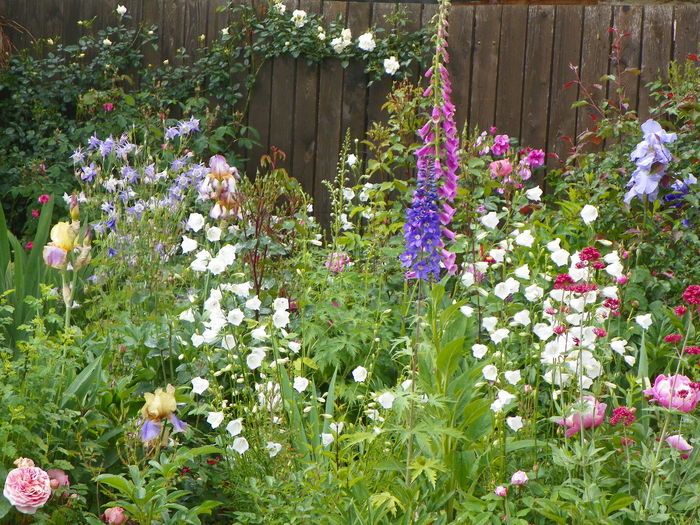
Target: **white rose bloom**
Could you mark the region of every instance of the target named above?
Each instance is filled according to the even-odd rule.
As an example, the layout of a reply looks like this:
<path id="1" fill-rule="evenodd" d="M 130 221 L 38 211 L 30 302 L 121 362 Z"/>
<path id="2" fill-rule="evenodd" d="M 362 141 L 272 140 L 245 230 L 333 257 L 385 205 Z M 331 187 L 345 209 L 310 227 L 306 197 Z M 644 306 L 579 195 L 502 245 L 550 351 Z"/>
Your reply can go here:
<path id="1" fill-rule="evenodd" d="M 535 240 L 534 235 L 533 237 L 530 230 L 526 230 L 516 236 L 515 240 L 516 244 L 530 248 L 532 247 Z"/>
<path id="2" fill-rule="evenodd" d="M 513 321 L 516 325 L 529 326 L 531 322 L 530 318 L 530 314 L 529 310 L 523 310 L 516 313 L 513 317 Z"/>
<path id="3" fill-rule="evenodd" d="M 228 313 L 227 318 L 228 323 L 235 326 L 240 326 L 240 325 L 245 317 L 243 312 L 237 308 Z"/>
<path id="4" fill-rule="evenodd" d="M 530 272 L 528 264 L 526 264 L 514 270 L 514 273 L 517 278 L 529 280 L 530 278 Z"/>
<path id="5" fill-rule="evenodd" d="M 197 213 L 192 213 L 189 217 L 186 224 L 187 228 L 195 232 L 200 231 L 204 227 L 205 223 L 205 218 L 201 214 Z"/>
<path id="6" fill-rule="evenodd" d="M 524 426 L 523 421 L 521 416 L 515 416 L 511 417 L 507 417 L 506 420 L 507 425 L 514 431 L 516 432 L 520 430 Z"/>
<path id="7" fill-rule="evenodd" d="M 206 421 L 211 425 L 212 429 L 218 428 L 224 419 L 224 412 L 209 412 Z"/>
<path id="8" fill-rule="evenodd" d="M 193 393 L 200 395 L 208 389 L 209 385 L 209 381 L 200 377 L 196 377 L 191 380 Z"/>
<path id="9" fill-rule="evenodd" d="M 282 445 L 278 443 L 270 441 L 269 440 L 266 444 L 266 450 L 268 450 L 269 456 L 270 458 L 274 457 L 279 454 L 282 448 Z"/>
<path id="10" fill-rule="evenodd" d="M 395 401 L 395 396 L 389 392 L 385 392 L 377 397 L 377 402 L 385 409 L 391 409 L 393 405 L 394 399 Z"/>
<path id="11" fill-rule="evenodd" d="M 180 313 L 179 318 L 180 320 L 190 322 L 194 322 L 195 320 L 193 310 L 190 308 Z"/>
<path id="12" fill-rule="evenodd" d="M 116 8 L 116 12 L 121 16 L 125 15 L 127 11 L 127 8 L 123 5 L 118 4 Z"/>
<path id="13" fill-rule="evenodd" d="M 551 254 L 551 258 L 554 263 L 558 266 L 563 266 L 567 264 L 570 255 L 568 251 L 564 249 L 560 249 L 555 251 Z"/>
<path id="14" fill-rule="evenodd" d="M 521 371 L 519 370 L 516 370 L 512 371 L 508 371 L 504 372 L 504 376 L 509 383 L 513 385 L 516 385 L 521 379 Z"/>
<path id="15" fill-rule="evenodd" d="M 544 294 L 544 290 L 539 286 L 535 284 L 525 287 L 524 294 L 528 301 L 533 302 L 538 300 L 542 298 Z"/>
<path id="16" fill-rule="evenodd" d="M 261 305 L 261 302 L 257 295 L 245 301 L 245 307 L 251 310 L 259 310 Z"/>
<path id="17" fill-rule="evenodd" d="M 322 433 L 320 436 L 322 445 L 325 447 L 329 445 L 334 442 L 334 438 L 333 434 L 329 433 Z"/>
<path id="18" fill-rule="evenodd" d="M 487 365 L 482 369 L 482 373 L 485 379 L 489 381 L 494 381 L 497 379 L 498 375 L 498 371 L 497 367 L 491 364 L 488 365 Z"/>
<path id="19" fill-rule="evenodd" d="M 368 32 L 361 35 L 358 39 L 358 47 L 362 50 L 367 52 L 371 52 L 375 49 L 376 43 L 373 36 L 371 32 Z"/>
<path id="20" fill-rule="evenodd" d="M 460 307 L 460 311 L 465 317 L 470 318 L 473 314 L 474 310 L 471 306 L 467 305 L 464 305 Z"/>
<path id="21" fill-rule="evenodd" d="M 496 212 L 490 212 L 480 218 L 480 222 L 488 229 L 494 229 L 497 227 L 499 220 Z"/>
<path id="22" fill-rule="evenodd" d="M 249 449 L 249 445 L 245 437 L 237 437 L 234 441 L 231 448 L 241 455 L 245 453 Z"/>
<path id="23" fill-rule="evenodd" d="M 293 387 L 297 392 L 301 393 L 305 391 L 309 384 L 309 380 L 307 378 L 301 377 L 295 377 L 293 384 Z"/>
<path id="24" fill-rule="evenodd" d="M 400 63 L 395 56 L 391 56 L 390 58 L 384 59 L 383 64 L 385 72 L 389 75 L 393 76 L 397 72 L 400 67 Z"/>
<path id="25" fill-rule="evenodd" d="M 535 201 L 540 201 L 543 192 L 541 188 L 538 186 L 535 187 L 530 189 L 525 192 L 526 197 L 530 200 Z"/>
<path id="26" fill-rule="evenodd" d="M 331 40 L 331 46 L 336 53 L 341 53 L 348 46 L 347 42 L 340 38 L 335 38 Z"/>
<path id="27" fill-rule="evenodd" d="M 183 235 L 181 245 L 182 253 L 188 253 L 193 251 L 197 249 L 198 245 L 196 240 L 187 237 Z"/>
<path id="28" fill-rule="evenodd" d="M 307 20 L 307 13 L 302 10 L 294 10 L 292 14 L 291 20 L 298 29 L 304 26 Z"/>
<path id="29" fill-rule="evenodd" d="M 585 224 L 589 224 L 593 222 L 597 219 L 598 215 L 598 209 L 591 205 L 585 205 L 581 211 L 580 215 L 583 220 Z"/>
<path id="30" fill-rule="evenodd" d="M 635 318 L 635 322 L 641 327 L 645 330 L 647 330 L 651 325 L 653 320 L 652 319 L 652 314 L 644 314 L 642 315 L 637 315 Z"/>
<path id="31" fill-rule="evenodd" d="M 492 333 L 490 335 L 491 340 L 495 343 L 497 344 L 501 342 L 508 337 L 508 336 L 510 332 L 508 329 L 502 328 L 497 330 L 496 330 Z"/>
<path id="32" fill-rule="evenodd" d="M 239 418 L 231 421 L 227 424 L 226 429 L 229 434 L 234 437 L 240 434 L 243 430 L 242 419 Z"/>
<path id="33" fill-rule="evenodd" d="M 472 345 L 471 350 L 472 348 L 472 354 L 475 358 L 479 359 L 483 358 L 486 354 L 488 350 L 488 346 L 481 344 L 477 343 Z"/>
<path id="34" fill-rule="evenodd" d="M 207 239 L 211 242 L 218 242 L 221 238 L 222 230 L 216 226 L 212 226 L 206 230 L 206 235 Z"/>
<path id="35" fill-rule="evenodd" d="M 482 320 L 482 327 L 487 330 L 486 331 L 490 333 L 494 331 L 499 320 L 495 317 L 484 317 Z"/>
<path id="36" fill-rule="evenodd" d="M 367 369 L 361 366 L 357 366 L 352 372 L 353 377 L 355 382 L 361 383 L 365 381 L 368 375 L 368 373 Z"/>
<path id="37" fill-rule="evenodd" d="M 107 38 L 106 38 L 101 42 L 106 46 L 110 46 L 112 45 L 112 41 Z"/>

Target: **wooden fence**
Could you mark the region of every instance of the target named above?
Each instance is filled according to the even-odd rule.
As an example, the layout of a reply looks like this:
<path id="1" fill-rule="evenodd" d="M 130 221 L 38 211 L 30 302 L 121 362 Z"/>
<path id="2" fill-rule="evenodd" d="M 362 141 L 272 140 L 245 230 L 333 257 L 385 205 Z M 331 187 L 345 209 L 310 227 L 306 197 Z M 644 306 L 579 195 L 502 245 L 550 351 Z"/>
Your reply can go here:
<path id="1" fill-rule="evenodd" d="M 643 118 L 647 116 L 650 100 L 644 85 L 666 69 L 669 61 L 697 52 L 700 35 L 700 6 L 686 5 L 629 6 L 521 5 L 454 5 L 450 19 L 450 65 L 459 129 L 465 124 L 487 128 L 494 125 L 502 132 L 521 138 L 523 144 L 561 153 L 564 149 L 562 136 L 574 137 L 592 123 L 587 109 L 569 109 L 580 96 L 576 86 L 564 90 L 563 85 L 573 79 L 569 64 L 578 65 L 584 82 L 596 82 L 611 70 L 608 57 L 611 43 L 610 26 L 631 33 L 621 54 L 625 67 L 642 69 L 641 76 L 628 76 L 625 85 L 632 104 Z M 322 180 L 334 177 L 339 148 L 346 129 L 360 139 L 372 122 L 385 118 L 381 108 L 391 83 L 386 79 L 368 88 L 362 64 L 351 64 L 344 70 L 338 61 L 331 60 L 320 66 L 308 66 L 305 61 L 284 57 L 272 60 L 262 68 L 250 106 L 249 124 L 261 132 L 261 146 L 251 153 L 254 159 L 274 145 L 287 153 L 286 167 L 316 199 L 318 215 L 327 214 L 328 204 Z M 228 22 L 226 15 L 215 10 L 224 0 L 0 0 L 0 14 L 20 22 L 36 37 L 60 36 L 69 43 L 79 37 L 78 20 L 98 17 L 98 27 L 112 22 L 117 3 L 125 5 L 135 21 L 158 25 L 161 29 L 159 54 L 150 60 L 173 59 L 178 48 L 196 49 L 201 34 L 210 42 Z M 373 24 L 386 25 L 385 17 L 395 9 L 395 3 L 345 2 L 322 0 L 286 0 L 288 12 L 295 8 L 324 14 L 328 20 L 343 15 L 355 36 Z M 409 12 L 410 30 L 427 24 L 437 10 L 436 4 L 409 3 L 402 6 Z"/>

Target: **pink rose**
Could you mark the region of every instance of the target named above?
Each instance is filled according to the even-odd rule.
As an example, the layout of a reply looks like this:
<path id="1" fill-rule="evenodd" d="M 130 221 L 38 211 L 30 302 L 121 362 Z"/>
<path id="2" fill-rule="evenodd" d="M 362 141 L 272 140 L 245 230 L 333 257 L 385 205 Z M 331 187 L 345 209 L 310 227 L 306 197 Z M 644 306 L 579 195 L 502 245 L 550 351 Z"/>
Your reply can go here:
<path id="1" fill-rule="evenodd" d="M 688 377 L 681 375 L 666 376 L 662 374 L 656 377 L 653 387 L 644 391 L 644 395 L 651 396 L 650 402 L 657 402 L 661 405 L 667 408 L 674 408 L 684 412 L 688 413 L 694 410 L 700 398 L 700 390 L 697 383 L 692 382 Z"/>
<path id="2" fill-rule="evenodd" d="M 37 467 L 21 467 L 12 470 L 8 473 L 5 483 L 3 494 L 18 511 L 25 514 L 33 514 L 46 503 L 51 495 L 51 487 L 49 475 L 43 470 Z"/>
<path id="3" fill-rule="evenodd" d="M 128 519 L 127 515 L 124 513 L 124 509 L 120 507 L 107 508 L 102 517 L 102 518 L 105 523 L 113 525 L 121 525 L 127 521 Z"/>
<path id="4" fill-rule="evenodd" d="M 504 497 L 507 495 L 508 491 L 509 490 L 505 487 L 500 485 L 495 488 L 494 493 L 495 495 L 500 497 Z"/>
<path id="5" fill-rule="evenodd" d="M 604 421 L 607 405 L 602 403 L 598 402 L 596 398 L 592 396 L 584 396 L 581 398 L 582 410 L 576 411 L 564 419 L 557 421 L 557 424 L 568 427 L 565 436 L 570 437 L 579 432 L 582 428 L 586 429 L 599 426 Z"/>
<path id="6" fill-rule="evenodd" d="M 519 470 L 520 471 L 517 471 L 512 475 L 511 482 L 512 485 L 522 485 L 526 484 L 529 478 L 528 478 L 527 474 L 523 471 Z"/>
<path id="7" fill-rule="evenodd" d="M 512 165 L 509 160 L 505 159 L 494 161 L 489 164 L 489 168 L 491 173 L 492 178 L 504 177 L 512 173 Z"/>

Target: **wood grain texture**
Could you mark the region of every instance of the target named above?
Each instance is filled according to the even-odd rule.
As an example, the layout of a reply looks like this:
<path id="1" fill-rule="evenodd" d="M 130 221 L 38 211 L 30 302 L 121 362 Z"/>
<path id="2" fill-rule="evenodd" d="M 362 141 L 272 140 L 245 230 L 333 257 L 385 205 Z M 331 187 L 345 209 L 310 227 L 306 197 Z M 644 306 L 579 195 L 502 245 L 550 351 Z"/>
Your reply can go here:
<path id="1" fill-rule="evenodd" d="M 638 109 L 639 118 L 643 121 L 649 117 L 649 108 L 655 102 L 651 98 L 646 84 L 664 75 L 668 68 L 668 64 L 672 56 L 673 6 L 646 6 L 644 13 L 644 24 L 645 28 L 642 41 L 642 71 L 640 79 L 641 86 L 639 94 Z"/>
<path id="2" fill-rule="evenodd" d="M 367 93 L 366 87 L 368 79 L 364 71 L 364 63 L 351 62 L 345 70 L 344 75 L 342 101 L 342 121 L 341 128 L 343 135 L 348 129 L 352 137 L 362 137 L 366 129 L 366 117 Z M 353 35 L 359 35 L 365 32 L 370 27 L 371 13 L 371 5 L 363 2 L 348 2 L 347 24 Z"/>
<path id="3" fill-rule="evenodd" d="M 392 81 L 387 76 L 383 76 L 380 80 L 373 83 L 368 90 L 367 115 L 367 126 L 370 127 L 372 122 L 386 122 L 388 115 L 381 108 L 385 102 L 392 85 Z M 387 19 L 393 12 L 396 6 L 395 4 L 387 3 L 373 3 L 372 24 L 387 29 L 391 27 Z"/>
<path id="4" fill-rule="evenodd" d="M 640 74 L 630 72 L 624 74 L 624 70 L 639 70 L 641 66 L 641 46 L 643 26 L 642 27 L 643 8 L 632 6 L 616 6 L 613 11 L 614 25 L 621 34 L 627 34 L 631 36 L 623 38 L 620 59 L 619 68 L 622 72 L 621 80 L 625 95 L 630 101 L 629 108 L 636 111 L 636 101 L 638 97 Z M 609 98 L 618 103 L 619 96 L 615 91 L 615 85 L 611 84 L 608 94 Z M 617 74 L 617 65 L 613 63 L 611 67 L 611 74 Z"/>
<path id="5" fill-rule="evenodd" d="M 498 128 L 499 132 L 514 136 L 519 136 L 522 107 L 525 67 L 525 60 L 528 29 L 528 6 L 515 6 L 503 10 L 501 22 L 497 85 L 496 109 L 494 125 Z M 530 68 L 534 66 L 537 76 L 542 74 L 540 68 L 543 64 L 529 64 Z"/>
<path id="6" fill-rule="evenodd" d="M 674 7 L 675 35 L 673 60 L 684 60 L 688 54 L 700 54 L 700 6 L 693 6 L 679 5 Z"/>
<path id="7" fill-rule="evenodd" d="M 457 6 L 452 9 L 449 20 L 450 24 L 448 41 L 450 58 L 449 68 L 452 85 L 452 102 L 456 105 L 455 116 L 458 131 L 461 132 L 467 120 L 469 109 L 469 97 L 472 86 L 471 76 L 472 58 L 472 46 L 474 14 L 474 8 L 469 6 Z"/>
<path id="8" fill-rule="evenodd" d="M 496 100 L 501 17 L 503 8 L 499 6 L 485 6 L 475 10 L 475 19 L 473 45 L 472 84 L 469 119 L 469 128 L 477 126 L 481 129 L 486 129 L 494 125 L 495 119 Z"/>

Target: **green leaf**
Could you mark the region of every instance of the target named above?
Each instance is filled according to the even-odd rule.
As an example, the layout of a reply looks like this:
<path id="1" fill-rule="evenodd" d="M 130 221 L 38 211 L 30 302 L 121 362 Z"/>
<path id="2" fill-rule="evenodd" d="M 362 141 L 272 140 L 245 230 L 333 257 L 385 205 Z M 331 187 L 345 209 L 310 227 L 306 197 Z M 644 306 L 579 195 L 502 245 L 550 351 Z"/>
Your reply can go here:
<path id="1" fill-rule="evenodd" d="M 65 408 L 69 406 L 75 409 L 76 400 L 82 400 L 87 394 L 91 388 L 96 389 L 100 382 L 102 369 L 101 370 L 102 356 L 99 356 L 83 370 L 78 375 L 71 383 L 65 391 L 62 398 L 61 404 L 61 408 Z"/>
<path id="2" fill-rule="evenodd" d="M 117 490 L 123 494 L 123 495 L 130 496 L 133 494 L 135 487 L 131 482 L 120 476 L 113 475 L 107 474 L 98 475 L 95 479 L 95 481 L 102 483 L 111 487 Z"/>
<path id="3" fill-rule="evenodd" d="M 589 105 L 589 103 L 588 102 L 584 100 L 580 100 L 571 104 L 570 109 L 575 109 L 581 107 L 583 107 Z"/>
<path id="4" fill-rule="evenodd" d="M 628 506 L 634 501 L 633 497 L 623 493 L 617 493 L 611 497 L 606 507 L 606 515 L 609 516 L 613 513 L 619 510 Z"/>

